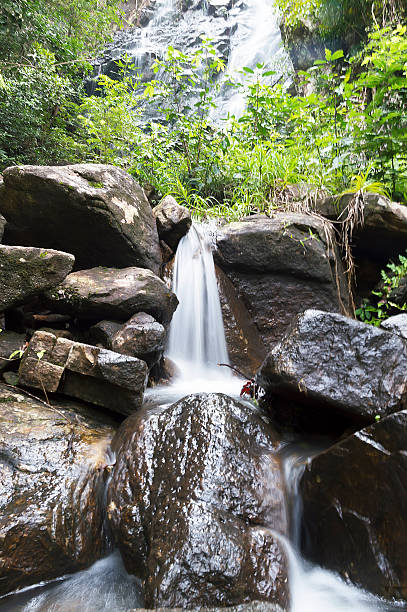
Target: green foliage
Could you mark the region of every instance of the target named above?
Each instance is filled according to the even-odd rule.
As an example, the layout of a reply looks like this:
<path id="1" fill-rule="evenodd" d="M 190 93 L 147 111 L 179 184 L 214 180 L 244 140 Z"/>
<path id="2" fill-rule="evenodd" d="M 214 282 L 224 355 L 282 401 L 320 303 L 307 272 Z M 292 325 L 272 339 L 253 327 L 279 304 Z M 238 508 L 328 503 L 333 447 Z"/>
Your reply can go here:
<path id="1" fill-rule="evenodd" d="M 355 312 L 356 316 L 362 321 L 379 327 L 381 322 L 399 311 L 407 311 L 407 303 L 401 305 L 397 304 L 391 299 L 393 293 L 400 285 L 401 281 L 407 277 L 407 257 L 403 255 L 398 255 L 399 263 L 389 262 L 386 266 L 388 270 L 381 270 L 381 277 L 382 281 L 379 289 L 371 292 L 372 297 L 363 301 L 362 305 Z"/>
<path id="2" fill-rule="evenodd" d="M 80 160 L 83 155 L 83 145 L 77 141 L 72 132 L 74 120 L 70 102 L 83 93 L 83 76 L 91 67 L 90 59 L 105 45 L 112 32 L 112 22 L 117 22 L 120 16 L 118 9 L 119 0 L 71 0 L 67 3 L 60 0 L 2 0 L 0 11 L 0 167 L 18 163 L 44 163 Z"/>

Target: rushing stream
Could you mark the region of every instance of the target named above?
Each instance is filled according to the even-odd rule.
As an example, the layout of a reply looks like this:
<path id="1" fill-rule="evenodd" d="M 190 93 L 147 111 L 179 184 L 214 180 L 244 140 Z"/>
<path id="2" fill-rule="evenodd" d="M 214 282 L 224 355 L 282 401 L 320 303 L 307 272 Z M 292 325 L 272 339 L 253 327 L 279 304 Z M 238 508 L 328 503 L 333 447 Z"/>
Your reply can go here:
<path id="1" fill-rule="evenodd" d="M 217 363 L 228 361 L 215 273 L 211 250 L 211 228 L 194 225 L 187 236 L 183 238 L 177 252 L 174 273 L 173 287 L 181 302 L 171 326 L 168 354 L 180 367 L 180 376 L 171 386 L 150 390 L 145 401 L 160 405 L 167 404 L 193 391 L 219 391 L 237 397 L 242 381 L 231 375 L 228 369 L 219 367 Z M 401 609 L 378 600 L 367 593 L 345 583 L 332 573 L 312 565 L 303 560 L 297 552 L 300 534 L 301 508 L 298 485 L 308 459 L 328 445 L 330 441 L 311 442 L 294 440 L 282 445 L 281 456 L 283 462 L 291 526 L 291 541 L 282 538 L 289 559 L 290 573 L 291 612 L 366 612 L 374 610 L 387 611 Z M 37 585 L 0 601 L 0 612 L 120 612 L 144 606 L 139 582 L 125 571 L 119 553 L 113 552 L 110 556 L 97 562 L 89 569 L 45 585 Z"/>

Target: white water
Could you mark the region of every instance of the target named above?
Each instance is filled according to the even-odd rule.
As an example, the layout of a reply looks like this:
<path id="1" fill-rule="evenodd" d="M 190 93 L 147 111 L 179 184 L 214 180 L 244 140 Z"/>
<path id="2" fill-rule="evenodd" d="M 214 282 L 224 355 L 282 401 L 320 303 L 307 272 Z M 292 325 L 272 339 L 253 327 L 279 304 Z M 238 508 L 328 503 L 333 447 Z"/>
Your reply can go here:
<path id="1" fill-rule="evenodd" d="M 238 84 L 242 84 L 248 77 L 247 73 L 242 72 L 245 66 L 255 71 L 258 64 L 264 65 L 260 72 L 273 71 L 277 73 L 266 80 L 271 84 L 278 81 L 284 74 L 286 79 L 288 74 L 292 72 L 292 66 L 288 54 L 283 47 L 279 25 L 279 18 L 273 3 L 268 0 L 249 0 L 246 4 L 244 9 L 240 11 L 237 20 L 237 29 L 231 40 L 231 49 L 224 80 L 229 76 Z M 229 114 L 239 118 L 245 110 L 245 98 L 240 89 L 228 89 L 222 86 L 221 93 L 216 100 L 218 108 L 213 111 L 214 119 Z"/>
<path id="2" fill-rule="evenodd" d="M 225 372 L 217 364 L 229 364 L 219 295 L 211 247 L 212 235 L 210 226 L 193 223 L 187 235 L 183 237 L 178 247 L 174 265 L 172 289 L 180 302 L 171 322 L 167 355 L 179 368 L 183 379 L 189 380 L 224 377 Z"/>

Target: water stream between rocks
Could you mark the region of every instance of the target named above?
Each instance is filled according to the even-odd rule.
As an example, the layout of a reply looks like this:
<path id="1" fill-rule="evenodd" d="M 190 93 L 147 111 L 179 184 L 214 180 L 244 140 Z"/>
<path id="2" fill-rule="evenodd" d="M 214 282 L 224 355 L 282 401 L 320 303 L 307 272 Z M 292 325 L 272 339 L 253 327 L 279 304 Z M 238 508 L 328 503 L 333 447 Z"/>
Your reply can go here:
<path id="1" fill-rule="evenodd" d="M 190 393 L 203 392 L 220 392 L 238 398 L 242 381 L 225 368 L 219 368 L 216 363 L 228 361 L 211 247 L 211 228 L 194 225 L 189 233 L 183 238 L 177 253 L 174 271 L 173 287 L 180 300 L 180 306 L 171 326 L 168 353 L 180 368 L 181 375 L 171 386 L 152 389 L 146 395 L 146 404 L 158 407 L 167 405 Z M 284 471 L 290 527 L 290 541 L 278 535 L 283 542 L 289 560 L 290 612 L 349 612 L 387 611 L 400 609 L 376 598 L 344 582 L 334 574 L 305 562 L 297 552 L 300 535 L 301 513 L 302 508 L 298 485 L 308 459 L 328 445 L 329 441 L 301 441 L 297 439 L 282 443 L 280 454 Z M 85 570 L 49 583 L 34 586 L 0 600 L 0 612 L 122 612 L 144 606 L 140 582 L 126 572 L 120 554 L 116 551 Z"/>

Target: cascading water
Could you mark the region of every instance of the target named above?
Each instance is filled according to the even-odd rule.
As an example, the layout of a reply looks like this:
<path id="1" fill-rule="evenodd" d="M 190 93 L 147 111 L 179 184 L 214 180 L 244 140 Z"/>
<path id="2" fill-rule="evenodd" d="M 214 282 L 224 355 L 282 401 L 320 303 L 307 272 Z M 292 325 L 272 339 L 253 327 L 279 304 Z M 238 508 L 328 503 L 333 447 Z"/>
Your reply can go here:
<path id="1" fill-rule="evenodd" d="M 291 70 L 291 64 L 282 44 L 278 15 L 271 0 L 208 0 L 195 0 L 188 3 L 188 8 L 183 8 L 181 4 L 172 0 L 158 0 L 153 6 L 151 18 L 144 27 L 129 29 L 119 33 L 99 65 L 95 67 L 95 77 L 102 72 L 109 75 L 117 75 L 117 67 L 115 62 L 125 55 L 131 59 L 142 74 L 142 80 L 147 81 L 158 77 L 150 69 L 155 58 L 163 59 L 169 45 L 186 53 L 193 52 L 199 48 L 202 36 L 210 39 L 218 54 L 225 61 L 226 73 L 239 83 L 242 77 L 241 72 L 244 66 L 254 68 L 259 61 L 269 69 L 276 70 L 276 75 L 271 79 L 272 83 Z M 211 116 L 215 121 L 229 114 L 240 115 L 244 108 L 244 99 L 240 90 L 227 86 L 227 79 L 223 79 L 220 90 L 216 97 L 216 108 Z M 93 93 L 94 81 L 87 88 Z"/>
<path id="2" fill-rule="evenodd" d="M 187 235 L 183 237 L 178 247 L 174 265 L 172 289 L 179 299 L 179 305 L 171 322 L 167 355 L 177 364 L 184 376 L 197 377 L 216 371 L 219 363 L 228 363 L 228 357 L 220 302 L 210 241 L 210 227 L 193 224 Z"/>

